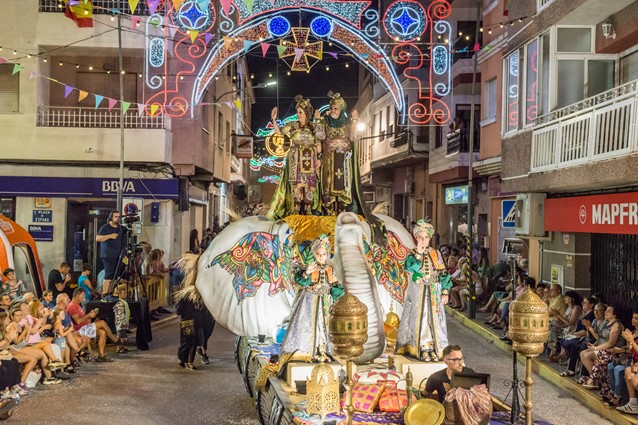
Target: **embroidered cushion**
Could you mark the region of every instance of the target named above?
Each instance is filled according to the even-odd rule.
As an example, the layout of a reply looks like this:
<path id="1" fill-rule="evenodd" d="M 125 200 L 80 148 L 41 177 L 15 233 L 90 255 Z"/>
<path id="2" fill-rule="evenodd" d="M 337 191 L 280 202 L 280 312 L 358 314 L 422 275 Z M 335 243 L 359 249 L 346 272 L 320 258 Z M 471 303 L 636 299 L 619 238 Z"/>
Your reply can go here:
<path id="1" fill-rule="evenodd" d="M 355 384 L 352 391 L 352 399 L 354 410 L 367 413 L 372 413 L 376 407 L 385 388 L 385 384 Z M 342 409 L 345 405 L 345 393 L 342 402 Z"/>
<path id="2" fill-rule="evenodd" d="M 386 387 L 383 393 L 380 398 L 378 405 L 380 411 L 385 412 L 399 412 L 403 408 L 407 407 L 407 394 L 406 390 L 396 388 L 396 382 L 387 382 Z"/>

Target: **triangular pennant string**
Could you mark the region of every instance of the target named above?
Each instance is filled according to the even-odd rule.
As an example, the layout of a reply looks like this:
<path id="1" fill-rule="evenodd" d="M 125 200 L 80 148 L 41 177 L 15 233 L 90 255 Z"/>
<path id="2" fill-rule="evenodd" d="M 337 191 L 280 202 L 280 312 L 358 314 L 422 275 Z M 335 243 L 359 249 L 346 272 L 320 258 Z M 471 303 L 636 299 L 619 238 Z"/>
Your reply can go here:
<path id="1" fill-rule="evenodd" d="M 229 36 L 225 36 L 223 37 L 224 47 L 226 49 L 230 49 L 232 46 L 233 41 L 232 38 L 228 37 Z"/>
<path id="2" fill-rule="evenodd" d="M 121 103 L 122 109 L 122 114 L 126 114 L 131 104 L 131 102 L 122 101 L 124 102 Z"/>
<path id="3" fill-rule="evenodd" d="M 222 8 L 225 14 L 228 16 L 230 12 L 230 10 L 233 0 L 220 0 L 220 2 L 222 6 Z"/>
<path id="4" fill-rule="evenodd" d="M 134 14 L 137 6 L 139 2 L 139 0 L 128 0 L 128 3 L 131 10 L 131 13 Z"/>
<path id="5" fill-rule="evenodd" d="M 197 0 L 200 10 L 205 11 L 206 11 L 210 3 L 210 0 Z"/>
<path id="6" fill-rule="evenodd" d="M 208 45 L 213 38 L 213 35 L 207 32 L 204 34 L 205 40 L 205 44 Z"/>
<path id="7" fill-rule="evenodd" d="M 87 91 L 79 90 L 78 101 L 79 102 L 80 102 L 85 99 L 88 95 L 89 93 Z"/>
<path id="8" fill-rule="evenodd" d="M 154 116 L 157 111 L 158 111 L 159 105 L 157 104 L 152 104 L 151 107 L 150 112 L 151 116 Z"/>
<path id="9" fill-rule="evenodd" d="M 254 0 L 244 0 L 244 4 L 245 4 L 249 11 L 250 12 L 252 13 L 254 4 Z"/>
<path id="10" fill-rule="evenodd" d="M 0 64 L 5 64 L 10 62 L 4 57 L 0 57 Z"/>
<path id="11" fill-rule="evenodd" d="M 66 99 L 74 89 L 75 88 L 65 84 L 64 87 L 64 98 Z"/>
<path id="12" fill-rule="evenodd" d="M 141 18 L 137 16 L 133 16 L 131 17 L 132 25 L 132 29 L 136 29 L 140 22 L 141 22 Z"/>
<path id="13" fill-rule="evenodd" d="M 117 101 L 116 99 L 108 98 L 108 110 L 111 111 L 115 105 L 116 105 Z"/>
<path id="14" fill-rule="evenodd" d="M 197 37 L 199 33 L 199 31 L 195 30 L 190 30 L 189 34 L 191 42 L 191 43 L 195 43 L 194 42 Z"/>
<path id="15" fill-rule="evenodd" d="M 39 75 L 35 72 L 33 70 L 30 74 L 30 79 L 33 79 L 37 77 Z"/>
<path id="16" fill-rule="evenodd" d="M 95 97 L 95 109 L 97 109 L 104 98 L 103 96 L 99 95 L 94 95 Z"/>
<path id="17" fill-rule="evenodd" d="M 338 53 L 334 52 L 325 52 L 327 53 L 333 57 L 334 59 L 338 59 Z"/>
<path id="18" fill-rule="evenodd" d="M 245 53 L 248 53 L 249 50 L 254 43 L 253 42 L 248 40 L 244 40 L 243 45 L 244 43 L 244 49 Z"/>
<path id="19" fill-rule="evenodd" d="M 175 26 L 169 26 L 169 31 L 171 35 L 171 38 L 175 38 L 176 32 L 177 34 L 178 28 Z"/>
<path id="20" fill-rule="evenodd" d="M 159 4 L 160 0 L 147 0 L 147 2 L 149 9 L 150 15 L 152 16 L 155 12 Z"/>
<path id="21" fill-rule="evenodd" d="M 295 62 L 299 62 L 304 52 L 304 49 L 302 48 L 296 48 L 294 49 L 295 53 Z"/>
<path id="22" fill-rule="evenodd" d="M 264 57 L 265 57 L 270 46 L 270 44 L 266 43 L 261 43 L 262 55 Z"/>
<path id="23" fill-rule="evenodd" d="M 145 112 L 145 105 L 140 103 L 137 104 L 138 110 L 138 116 L 143 116 Z"/>
<path id="24" fill-rule="evenodd" d="M 276 48 L 277 48 L 278 56 L 281 57 L 282 55 L 286 50 L 286 46 L 277 45 Z"/>
<path id="25" fill-rule="evenodd" d="M 179 11 L 179 10 L 184 2 L 186 0 L 174 0 L 172 1 L 173 5 L 175 11 Z"/>
<path id="26" fill-rule="evenodd" d="M 14 69 L 13 67 L 12 75 L 14 75 L 18 73 L 24 69 L 25 68 L 17 64 L 14 64 Z"/>
<path id="27" fill-rule="evenodd" d="M 237 108 L 237 109 L 241 111 L 242 107 L 242 103 L 240 99 L 237 99 L 234 101 Z"/>

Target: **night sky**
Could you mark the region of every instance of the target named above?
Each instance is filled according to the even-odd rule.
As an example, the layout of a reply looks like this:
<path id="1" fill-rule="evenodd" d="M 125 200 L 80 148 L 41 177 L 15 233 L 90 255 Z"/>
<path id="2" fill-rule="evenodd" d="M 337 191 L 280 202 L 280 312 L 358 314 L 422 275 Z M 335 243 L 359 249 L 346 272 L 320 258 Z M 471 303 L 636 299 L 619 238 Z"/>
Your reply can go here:
<path id="1" fill-rule="evenodd" d="M 349 112 L 357 101 L 358 79 L 358 73 L 359 65 L 353 57 L 340 55 L 346 53 L 336 45 L 330 46 L 325 41 L 323 58 L 308 72 L 290 71 L 289 65 L 277 56 L 276 49 L 271 47 L 266 57 L 262 57 L 261 51 L 259 47 L 250 51 L 247 57 L 250 72 L 254 75 L 254 85 L 269 81 L 277 80 L 277 85 L 264 88 L 258 88 L 254 90 L 256 101 L 252 108 L 252 123 L 251 127 L 254 132 L 259 128 L 265 127 L 269 120 L 272 108 L 277 105 L 279 109 L 279 118 L 283 118 L 294 113 L 294 98 L 298 94 L 311 99 L 313 107 L 317 108 L 328 103 L 329 99 L 327 94 L 329 90 L 341 93 L 348 103 Z M 339 53 L 339 58 L 335 59 L 330 55 L 324 52 L 330 51 Z M 290 63 L 293 58 L 286 58 Z M 291 75 L 286 75 L 289 70 Z"/>

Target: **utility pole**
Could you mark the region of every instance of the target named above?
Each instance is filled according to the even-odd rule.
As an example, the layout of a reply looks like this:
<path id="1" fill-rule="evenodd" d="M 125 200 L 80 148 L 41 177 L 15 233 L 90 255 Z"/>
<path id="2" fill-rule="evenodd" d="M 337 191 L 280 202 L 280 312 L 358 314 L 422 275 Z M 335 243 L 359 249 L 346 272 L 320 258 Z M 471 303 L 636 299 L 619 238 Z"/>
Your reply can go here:
<path id="1" fill-rule="evenodd" d="M 473 57 L 473 67 L 471 93 L 471 103 L 469 133 L 468 162 L 468 204 L 467 223 L 468 227 L 467 240 L 467 250 L 466 254 L 468 258 L 469 274 L 467 278 L 469 294 L 469 299 L 467 305 L 467 314 L 470 319 L 475 319 L 476 315 L 476 295 L 475 286 L 472 277 L 473 223 L 473 159 L 475 128 L 475 100 L 478 54 L 480 50 L 475 50 Z M 477 12 L 474 41 L 476 46 L 478 43 L 480 32 L 481 10 L 482 0 L 477 0 Z"/>
<path id="2" fill-rule="evenodd" d="M 125 132 L 124 131 L 124 110 L 123 106 L 124 98 L 124 74 L 122 44 L 122 32 L 121 13 L 118 12 L 118 45 L 119 67 L 120 104 L 120 153 L 119 176 L 119 183 L 117 191 L 116 211 L 121 211 L 123 204 L 123 191 L 124 169 Z"/>

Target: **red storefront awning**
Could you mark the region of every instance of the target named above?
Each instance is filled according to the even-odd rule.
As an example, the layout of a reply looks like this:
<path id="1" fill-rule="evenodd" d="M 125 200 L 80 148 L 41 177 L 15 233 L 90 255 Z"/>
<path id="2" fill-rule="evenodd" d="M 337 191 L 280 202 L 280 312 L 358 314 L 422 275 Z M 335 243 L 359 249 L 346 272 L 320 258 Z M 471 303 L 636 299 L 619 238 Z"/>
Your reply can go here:
<path id="1" fill-rule="evenodd" d="M 626 193 L 546 199 L 544 205 L 544 225 L 546 231 L 555 231 L 581 233 L 637 234 L 638 234 L 638 192 Z"/>

